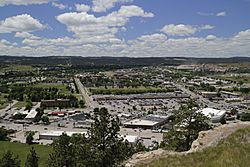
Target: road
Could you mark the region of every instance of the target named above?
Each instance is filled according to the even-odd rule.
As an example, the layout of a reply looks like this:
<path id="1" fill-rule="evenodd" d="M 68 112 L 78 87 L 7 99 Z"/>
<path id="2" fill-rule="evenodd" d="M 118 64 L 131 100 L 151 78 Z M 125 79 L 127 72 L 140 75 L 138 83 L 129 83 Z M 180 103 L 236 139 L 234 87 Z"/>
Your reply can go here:
<path id="1" fill-rule="evenodd" d="M 197 102 L 200 102 L 201 104 L 205 104 L 209 107 L 213 107 L 217 105 L 216 104 L 205 98 L 200 95 L 196 94 L 193 92 L 185 88 L 185 86 L 178 83 L 176 83 L 175 86 L 179 89 L 183 91 L 185 93 L 189 95 L 191 95 L 192 98 L 197 99 Z"/>
<path id="2" fill-rule="evenodd" d="M 79 78 L 74 78 L 77 85 L 79 91 L 82 95 L 85 101 L 85 105 L 87 109 L 93 109 L 99 106 L 98 103 L 93 100 L 88 94 L 88 92 L 86 88 L 84 87 Z"/>

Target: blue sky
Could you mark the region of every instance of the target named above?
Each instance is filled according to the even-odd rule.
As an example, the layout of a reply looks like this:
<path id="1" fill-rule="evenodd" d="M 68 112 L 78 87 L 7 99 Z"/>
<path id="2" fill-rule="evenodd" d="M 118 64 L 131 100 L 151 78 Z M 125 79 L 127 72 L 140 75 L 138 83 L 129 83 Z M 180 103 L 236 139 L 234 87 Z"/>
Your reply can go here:
<path id="1" fill-rule="evenodd" d="M 250 0 L 159 0 L 4 0 L 0 2 L 0 52 L 5 55 L 22 56 L 22 55 L 31 56 L 111 56 L 152 57 L 158 56 L 161 57 L 181 56 L 194 57 L 221 57 L 244 56 L 250 56 Z"/>

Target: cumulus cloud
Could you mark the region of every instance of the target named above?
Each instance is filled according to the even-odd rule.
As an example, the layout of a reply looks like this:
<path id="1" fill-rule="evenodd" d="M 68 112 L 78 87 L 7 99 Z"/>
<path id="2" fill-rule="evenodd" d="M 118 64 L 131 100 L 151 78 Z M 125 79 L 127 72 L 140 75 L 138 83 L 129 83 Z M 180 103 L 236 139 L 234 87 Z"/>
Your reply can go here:
<path id="1" fill-rule="evenodd" d="M 217 17 L 222 17 L 226 16 L 226 13 L 227 12 L 223 11 L 216 14 Z"/>
<path id="2" fill-rule="evenodd" d="M 174 25 L 176 24 L 170 24 L 165 26 L 161 29 L 161 33 L 162 32 L 170 36 L 189 36 L 194 34 L 199 31 L 212 29 L 215 27 L 211 25 L 206 24 L 208 25 L 196 26 L 180 24 Z"/>
<path id="3" fill-rule="evenodd" d="M 68 6 L 61 3 L 52 2 L 52 6 L 53 6 L 62 10 L 66 9 L 67 7 Z"/>
<path id="4" fill-rule="evenodd" d="M 68 37 L 49 39 L 51 38 L 44 38 L 36 39 L 35 36 L 29 33 L 16 33 L 16 37 L 23 37 L 22 45 L 16 46 L 17 45 L 6 40 L 0 40 L 0 49 L 2 53 L 7 55 L 46 56 L 58 55 L 71 56 L 119 56 L 142 57 L 162 57 L 166 56 L 171 57 L 221 57 L 244 56 L 249 56 L 250 50 L 250 29 L 242 31 L 229 38 L 221 38 L 214 35 L 209 35 L 206 37 L 189 37 L 174 39 L 176 38 L 168 38 L 166 34 L 161 33 L 149 34 L 140 36 L 137 38 L 126 42 L 122 40 L 115 42 L 111 40 L 118 40 L 111 37 L 107 38 L 112 42 L 107 42 L 99 43 L 91 41 L 97 39 L 90 39 L 87 41 L 81 38 L 74 38 Z"/>
<path id="5" fill-rule="evenodd" d="M 44 29 L 47 26 L 42 25 L 37 19 L 35 19 L 31 16 L 27 14 L 24 14 L 20 15 L 9 17 L 4 20 L 0 21 L 0 33 L 4 33 L 19 32 L 31 32 Z"/>
<path id="6" fill-rule="evenodd" d="M 161 33 L 162 32 L 170 36 L 187 36 L 192 35 L 198 31 L 198 29 L 190 25 L 178 24 L 179 25 L 170 24 L 165 26 L 161 29 Z"/>
<path id="7" fill-rule="evenodd" d="M 13 5 L 24 5 L 39 4 L 43 4 L 48 3 L 52 1 L 55 1 L 53 0 L 1 0 L 0 2 L 0 6 Z"/>
<path id="8" fill-rule="evenodd" d="M 90 6 L 83 4 L 76 4 L 75 3 L 76 11 L 81 12 L 88 12 L 90 10 Z"/>
<path id="9" fill-rule="evenodd" d="M 214 26 L 206 24 L 207 25 L 203 25 L 198 29 L 203 30 L 209 30 L 214 28 Z"/>
<path id="10" fill-rule="evenodd" d="M 116 3 L 120 3 L 131 2 L 134 0 L 93 0 L 93 5 L 92 10 L 95 12 L 106 12 L 108 9 L 113 8 Z"/>
<path id="11" fill-rule="evenodd" d="M 92 14 L 89 14 L 85 12 L 78 13 L 76 12 L 65 13 L 58 16 L 56 18 L 58 21 L 67 26 L 68 31 L 73 32 L 75 37 L 82 38 L 89 40 L 89 39 L 103 42 L 107 41 L 108 42 L 118 42 L 120 41 L 115 35 L 118 31 L 124 29 L 123 26 L 124 27 L 131 17 L 151 17 L 155 16 L 151 13 L 146 12 L 141 8 L 137 6 L 132 5 L 130 6 L 123 6 L 117 11 L 111 13 L 105 16 L 103 16 L 97 17 Z"/>

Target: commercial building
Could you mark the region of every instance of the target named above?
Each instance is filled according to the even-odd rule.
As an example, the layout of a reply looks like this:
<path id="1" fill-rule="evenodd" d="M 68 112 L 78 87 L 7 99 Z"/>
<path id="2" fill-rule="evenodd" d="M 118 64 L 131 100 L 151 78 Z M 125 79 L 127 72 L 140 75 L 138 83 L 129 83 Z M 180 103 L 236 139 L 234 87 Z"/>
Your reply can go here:
<path id="1" fill-rule="evenodd" d="M 68 136 L 72 136 L 74 134 L 87 134 L 87 132 L 80 132 L 64 131 L 45 131 L 47 132 L 43 132 L 39 134 L 39 139 L 48 140 L 54 140 L 58 138 L 64 133 L 68 135 Z"/>
<path id="2" fill-rule="evenodd" d="M 219 110 L 211 108 L 206 108 L 199 110 L 196 112 L 200 112 L 202 113 L 209 118 L 210 118 L 212 123 L 217 123 L 221 122 L 224 118 L 226 114 L 226 111 L 224 110 Z"/>
<path id="3" fill-rule="evenodd" d="M 149 114 L 151 115 L 148 115 L 139 119 L 134 119 L 123 124 L 126 128 L 133 128 L 150 129 L 156 129 L 165 124 L 168 122 L 168 119 L 170 115 L 169 116 L 165 116 L 155 115 Z"/>
<path id="4" fill-rule="evenodd" d="M 27 120 L 34 120 L 38 113 L 36 110 L 32 110 L 29 112 L 28 113 L 25 118 Z"/>

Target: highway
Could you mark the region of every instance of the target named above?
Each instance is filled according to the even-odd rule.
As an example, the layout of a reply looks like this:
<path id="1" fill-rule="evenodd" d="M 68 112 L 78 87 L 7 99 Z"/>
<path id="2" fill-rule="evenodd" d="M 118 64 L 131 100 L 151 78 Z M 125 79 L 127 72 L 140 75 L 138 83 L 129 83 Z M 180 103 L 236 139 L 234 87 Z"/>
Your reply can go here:
<path id="1" fill-rule="evenodd" d="M 84 87 L 79 78 L 74 78 L 79 91 L 81 94 L 85 102 L 85 105 L 87 109 L 93 109 L 97 107 L 98 107 L 98 103 L 93 100 L 88 94 L 88 92 L 86 88 Z"/>

